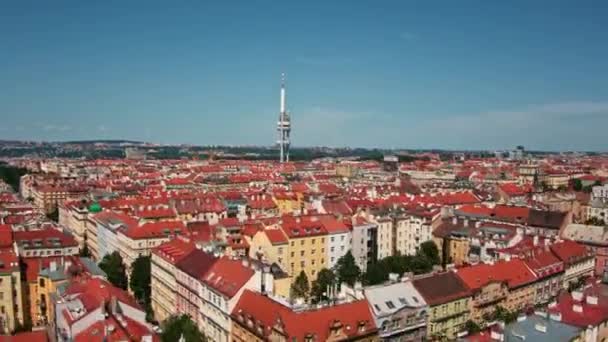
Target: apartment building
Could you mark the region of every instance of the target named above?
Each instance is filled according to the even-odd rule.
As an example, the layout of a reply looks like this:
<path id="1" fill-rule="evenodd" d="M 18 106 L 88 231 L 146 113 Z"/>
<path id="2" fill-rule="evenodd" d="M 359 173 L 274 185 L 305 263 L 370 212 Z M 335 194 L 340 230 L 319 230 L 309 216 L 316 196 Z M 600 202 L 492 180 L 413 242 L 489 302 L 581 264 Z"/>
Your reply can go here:
<path id="1" fill-rule="evenodd" d="M 417 291 L 421 294 L 425 301 L 429 306 L 429 310 L 427 326 L 427 338 L 434 339 L 455 339 L 458 333 L 464 330 L 464 326 L 470 315 L 471 293 L 465 283 L 453 272 L 444 272 L 413 280 L 413 284 Z"/>
<path id="2" fill-rule="evenodd" d="M 0 250 L 0 333 L 5 334 L 9 334 L 14 331 L 17 324 L 23 324 L 24 320 L 24 312 L 23 293 L 24 289 L 22 286 L 18 256 L 11 249 Z"/>
<path id="3" fill-rule="evenodd" d="M 157 247 L 152 251 L 151 258 L 151 296 L 152 302 L 151 304 L 156 320 L 163 321 L 176 312 L 177 302 L 177 294 L 176 265 L 196 249 L 194 244 L 179 238 L 176 238 Z"/>

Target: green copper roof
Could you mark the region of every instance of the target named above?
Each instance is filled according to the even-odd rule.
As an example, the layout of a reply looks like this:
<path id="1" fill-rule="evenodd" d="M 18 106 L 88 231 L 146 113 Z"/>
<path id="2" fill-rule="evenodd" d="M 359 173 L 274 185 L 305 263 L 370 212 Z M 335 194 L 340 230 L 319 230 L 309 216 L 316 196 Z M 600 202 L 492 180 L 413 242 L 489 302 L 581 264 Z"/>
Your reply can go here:
<path id="1" fill-rule="evenodd" d="M 102 211 L 102 209 L 99 203 L 95 202 L 89 206 L 89 212 L 97 213 L 98 212 Z"/>

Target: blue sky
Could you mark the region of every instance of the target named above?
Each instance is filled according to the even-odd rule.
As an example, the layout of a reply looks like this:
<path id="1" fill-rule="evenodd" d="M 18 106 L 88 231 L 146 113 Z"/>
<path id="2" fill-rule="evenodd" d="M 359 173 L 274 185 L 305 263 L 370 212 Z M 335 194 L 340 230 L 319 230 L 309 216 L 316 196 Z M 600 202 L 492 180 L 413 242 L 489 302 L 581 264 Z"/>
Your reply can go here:
<path id="1" fill-rule="evenodd" d="M 468 149 L 500 149 L 522 144 L 531 149 L 572 150 L 607 150 L 608 98 L 608 1 L 235 1 L 18 1 L 0 2 L 0 139 L 66 140 L 71 139 L 121 138 L 166 143 L 271 145 L 276 138 L 275 124 L 278 113 L 280 72 L 288 73 L 288 105 L 293 117 L 292 143 L 298 145 Z"/>

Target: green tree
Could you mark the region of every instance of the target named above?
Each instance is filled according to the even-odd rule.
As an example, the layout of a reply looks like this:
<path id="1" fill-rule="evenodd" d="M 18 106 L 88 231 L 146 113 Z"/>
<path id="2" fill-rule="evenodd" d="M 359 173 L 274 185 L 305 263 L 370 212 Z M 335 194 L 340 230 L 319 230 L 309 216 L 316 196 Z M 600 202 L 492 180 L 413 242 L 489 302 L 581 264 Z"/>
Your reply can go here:
<path id="1" fill-rule="evenodd" d="M 430 261 L 432 265 L 438 265 L 442 262 L 440 257 L 438 248 L 434 241 L 430 240 L 429 241 L 423 242 L 420 246 L 419 254 L 425 257 Z"/>
<path id="2" fill-rule="evenodd" d="M 516 312 L 512 312 L 501 306 L 496 306 L 494 313 L 491 316 L 491 320 L 502 321 L 508 324 L 516 320 L 518 315 L 518 313 Z"/>
<path id="3" fill-rule="evenodd" d="M 309 294 L 310 288 L 309 282 L 306 273 L 302 270 L 296 278 L 294 282 L 291 286 L 291 294 L 292 298 L 303 298 L 307 299 Z"/>
<path id="4" fill-rule="evenodd" d="M 433 265 L 430 260 L 426 257 L 422 255 L 417 255 L 411 259 L 410 268 L 409 270 L 415 274 L 422 274 L 430 272 L 433 268 Z"/>
<path id="5" fill-rule="evenodd" d="M 325 268 L 318 272 L 317 280 L 313 281 L 311 291 L 312 301 L 316 303 L 324 300 L 328 300 L 327 288 L 336 285 L 336 277 L 332 270 Z"/>
<path id="6" fill-rule="evenodd" d="M 469 334 L 475 334 L 481 331 L 481 327 L 475 322 L 471 320 L 468 320 L 465 324 L 465 329 L 468 333 Z"/>
<path id="7" fill-rule="evenodd" d="M 13 188 L 14 191 L 19 191 L 20 182 L 20 178 L 27 173 L 27 170 L 23 168 L 19 168 L 11 166 L 5 163 L 0 163 L 0 179 L 1 179 Z"/>
<path id="8" fill-rule="evenodd" d="M 162 325 L 161 342 L 174 342 L 179 341 L 182 335 L 186 342 L 203 342 L 207 341 L 204 335 L 198 328 L 196 324 L 189 316 L 184 314 L 179 316 L 173 316 L 164 321 Z"/>
<path id="9" fill-rule="evenodd" d="M 99 266 L 106 274 L 109 282 L 115 286 L 124 290 L 127 290 L 128 282 L 122 258 L 119 253 L 115 251 L 111 254 L 105 255 L 102 260 L 99 264 Z"/>
<path id="10" fill-rule="evenodd" d="M 350 286 L 354 286 L 354 283 L 361 277 L 361 271 L 356 262 L 350 250 L 345 255 L 338 259 L 336 266 L 336 272 L 338 279 L 341 283 L 345 283 Z"/>
<path id="11" fill-rule="evenodd" d="M 574 179 L 573 184 L 573 189 L 576 191 L 582 191 L 583 189 L 582 181 L 579 179 Z"/>
<path id="12" fill-rule="evenodd" d="M 132 271 L 129 285 L 131 290 L 138 301 L 141 304 L 145 307 L 147 312 L 151 312 L 151 302 L 150 297 L 151 293 L 151 289 L 150 285 L 151 281 L 151 260 L 150 256 L 140 256 L 132 263 Z"/>
<path id="13" fill-rule="evenodd" d="M 55 221 L 53 222 L 58 222 L 59 220 L 59 213 L 57 208 L 55 208 L 52 212 L 47 214 L 46 217 L 50 220 Z"/>
<path id="14" fill-rule="evenodd" d="M 380 284 L 388 280 L 388 274 L 389 274 L 386 270 L 384 266 L 381 262 L 379 262 L 372 264 L 368 265 L 367 269 L 363 277 L 363 283 L 366 285 L 375 285 Z"/>

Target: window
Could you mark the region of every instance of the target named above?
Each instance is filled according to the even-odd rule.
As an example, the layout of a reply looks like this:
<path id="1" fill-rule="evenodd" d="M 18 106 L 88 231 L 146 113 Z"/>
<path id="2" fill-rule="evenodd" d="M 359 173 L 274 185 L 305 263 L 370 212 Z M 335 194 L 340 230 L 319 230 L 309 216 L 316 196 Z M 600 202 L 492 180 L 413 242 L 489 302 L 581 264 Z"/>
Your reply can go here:
<path id="1" fill-rule="evenodd" d="M 401 304 L 406 305 L 407 305 L 407 300 L 406 302 L 405 298 L 401 297 L 399 297 L 399 300 Z"/>
<path id="2" fill-rule="evenodd" d="M 374 304 L 374 309 L 375 307 L 376 311 L 381 311 L 380 307 L 376 304 Z"/>
<path id="3" fill-rule="evenodd" d="M 301 245 L 304 245 L 305 241 L 303 238 L 301 241 Z"/>
<path id="4" fill-rule="evenodd" d="M 301 252 L 300 250 L 300 256 L 303 257 L 305 253 L 306 252 L 302 250 Z"/>
<path id="5" fill-rule="evenodd" d="M 341 241 L 344 241 L 345 237 L 343 234 L 341 237 Z"/>
<path id="6" fill-rule="evenodd" d="M 316 239 L 312 239 L 312 244 L 315 244 L 316 243 Z"/>
<path id="7" fill-rule="evenodd" d="M 395 307 L 395 306 L 392 301 L 386 301 L 385 303 L 388 308 L 390 309 L 394 309 Z"/>
<path id="8" fill-rule="evenodd" d="M 291 252 L 291 256 L 292 258 L 295 257 L 295 252 Z"/>
<path id="9" fill-rule="evenodd" d="M 284 248 L 280 247 L 278 249 L 278 254 L 282 254 L 283 253 L 283 249 Z"/>
<path id="10" fill-rule="evenodd" d="M 303 268 L 305 267 L 305 261 L 301 261 L 300 263 L 300 267 Z"/>
<path id="11" fill-rule="evenodd" d="M 316 249 L 312 249 L 311 254 L 315 255 L 314 254 L 316 253 Z"/>
<path id="12" fill-rule="evenodd" d="M 291 241 L 291 246 L 293 247 L 295 243 L 294 241 Z"/>
<path id="13" fill-rule="evenodd" d="M 332 252 L 333 253 L 335 248 L 333 246 L 330 248 L 330 252 Z"/>
<path id="14" fill-rule="evenodd" d="M 42 288 L 46 287 L 45 286 L 45 280 L 46 279 L 42 278 L 39 280 L 39 286 Z"/>
<path id="15" fill-rule="evenodd" d="M 334 242 L 335 241 L 335 237 L 333 235 L 331 238 L 331 242 Z"/>

